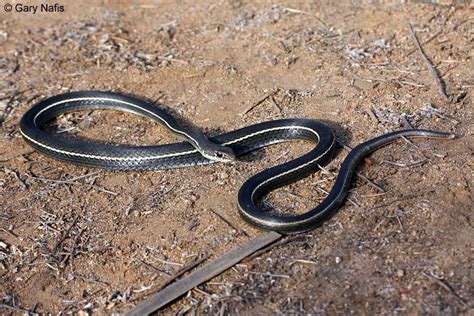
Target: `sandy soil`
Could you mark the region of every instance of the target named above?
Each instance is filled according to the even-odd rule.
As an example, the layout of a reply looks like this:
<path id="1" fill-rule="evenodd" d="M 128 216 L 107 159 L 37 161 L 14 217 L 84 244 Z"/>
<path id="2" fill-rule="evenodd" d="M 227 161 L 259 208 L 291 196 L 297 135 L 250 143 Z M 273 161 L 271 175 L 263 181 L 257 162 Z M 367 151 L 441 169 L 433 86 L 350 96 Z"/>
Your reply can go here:
<path id="1" fill-rule="evenodd" d="M 246 261 L 185 295 L 162 311 L 166 314 L 180 313 L 263 314 L 470 314 L 474 298 L 473 267 L 473 140 L 472 89 L 474 83 L 472 53 L 473 33 L 472 4 L 460 1 L 453 6 L 444 1 L 338 3 L 325 1 L 219 1 L 212 4 L 191 1 L 135 2 L 94 1 L 88 3 L 63 1 L 65 13 L 7 13 L 0 7 L 0 115 L 0 287 L 1 313 L 9 313 L 14 308 L 38 312 L 123 312 L 145 299 L 175 271 L 204 254 L 214 258 L 261 232 L 246 224 L 237 213 L 236 193 L 243 182 L 258 171 L 304 153 L 312 145 L 303 143 L 273 146 L 234 163 L 177 170 L 135 173 L 90 169 L 59 162 L 33 151 L 18 134 L 19 118 L 39 99 L 69 91 L 96 89 L 126 92 L 163 103 L 184 120 L 190 121 L 210 135 L 275 118 L 304 117 L 327 121 L 343 143 L 353 146 L 378 135 L 401 128 L 405 120 L 415 127 L 455 132 L 459 137 L 451 141 L 414 140 L 412 144 L 401 141 L 372 154 L 373 164 L 362 166 L 359 171 L 386 190 L 383 194 L 364 180 L 355 180 L 349 200 L 331 220 L 293 242 Z M 104 111 L 67 114 L 51 124 L 52 131 L 104 141 L 137 144 L 173 142 L 177 139 L 155 124 L 133 115 Z M 282 213 L 300 213 L 318 203 L 332 184 L 346 151 L 340 151 L 325 173 L 319 173 L 270 194 L 263 203 Z M 445 102 L 438 93 L 437 85 L 415 47 L 406 21 L 411 20 L 425 50 L 441 74 L 454 103 Z M 275 95 L 245 114 L 246 110 L 274 90 Z M 218 217 L 217 213 L 232 223 L 233 228 Z"/>

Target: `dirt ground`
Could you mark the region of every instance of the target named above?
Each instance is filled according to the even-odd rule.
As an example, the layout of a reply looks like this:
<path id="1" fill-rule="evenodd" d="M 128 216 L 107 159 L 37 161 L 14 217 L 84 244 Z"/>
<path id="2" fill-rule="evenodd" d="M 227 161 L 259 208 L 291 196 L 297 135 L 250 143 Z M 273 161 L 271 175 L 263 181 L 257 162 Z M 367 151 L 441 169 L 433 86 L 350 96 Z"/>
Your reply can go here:
<path id="1" fill-rule="evenodd" d="M 16 311 L 122 313 L 148 297 L 180 268 L 206 254 L 211 260 L 262 232 L 246 224 L 238 215 L 236 194 L 243 182 L 256 172 L 305 153 L 312 145 L 299 142 L 268 147 L 234 163 L 156 172 L 115 172 L 75 166 L 49 158 L 29 148 L 18 131 L 20 118 L 32 105 L 43 98 L 70 91 L 97 89 L 123 92 L 163 103 L 182 119 L 213 135 L 266 120 L 297 117 L 327 121 L 340 141 L 352 147 L 368 139 L 403 127 L 408 122 L 415 127 L 453 132 L 459 137 L 449 141 L 420 140 L 400 141 L 372 154 L 373 164 L 361 166 L 359 171 L 386 191 L 382 192 L 365 180 L 355 180 L 348 200 L 335 216 L 320 227 L 287 244 L 245 261 L 193 290 L 164 309 L 163 314 L 457 314 L 472 314 L 474 297 L 473 254 L 473 113 L 472 109 L 473 65 L 473 10 L 471 2 L 333 1 L 200 1 L 101 1 L 61 1 L 65 12 L 5 12 L 2 1 L 0 32 L 0 127 L 0 314 Z M 51 123 L 51 131 L 116 143 L 151 144 L 177 141 L 175 137 L 156 124 L 134 115 L 109 111 L 92 111 L 67 114 Z M 281 213 L 301 213 L 320 202 L 330 187 L 347 152 L 342 149 L 324 171 L 267 195 L 262 205 Z M 441 74 L 453 103 L 442 99 L 435 81 L 414 44 L 407 22 L 411 21 L 425 51 Z"/>

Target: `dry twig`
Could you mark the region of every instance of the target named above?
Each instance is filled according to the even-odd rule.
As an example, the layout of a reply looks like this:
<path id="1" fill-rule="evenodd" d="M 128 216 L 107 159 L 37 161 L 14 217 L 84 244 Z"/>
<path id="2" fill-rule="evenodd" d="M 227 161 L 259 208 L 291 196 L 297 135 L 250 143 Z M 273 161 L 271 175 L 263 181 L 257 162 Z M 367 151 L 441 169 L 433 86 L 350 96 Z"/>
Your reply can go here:
<path id="1" fill-rule="evenodd" d="M 172 275 L 162 284 L 161 284 L 157 290 L 163 289 L 164 288 L 175 280 L 194 268 L 209 258 L 209 255 L 206 255 L 201 258 L 195 260 L 182 268 Z"/>
<path id="2" fill-rule="evenodd" d="M 429 274 L 425 272 L 423 272 L 423 276 L 424 275 L 436 283 L 449 292 L 458 299 L 458 300 L 465 308 L 469 308 L 470 307 L 468 303 L 458 294 L 457 294 L 451 286 L 444 280 L 438 277 L 437 277 L 431 273 Z"/>
<path id="3" fill-rule="evenodd" d="M 153 270 L 158 273 L 163 273 L 168 275 L 170 274 L 165 271 L 156 267 L 153 265 L 141 259 L 137 258 L 134 260 L 136 260 L 147 267 L 151 268 Z"/>
<path id="4" fill-rule="evenodd" d="M 404 128 L 409 129 L 413 129 L 413 127 L 410 123 L 406 117 L 406 115 L 402 115 L 400 116 L 401 122 Z"/>
<path id="5" fill-rule="evenodd" d="M 291 277 L 289 275 L 277 274 L 273 274 L 269 272 L 255 272 L 251 271 L 246 273 L 250 274 L 264 276 L 280 278 L 287 278 Z"/>
<path id="6" fill-rule="evenodd" d="M 104 188 L 100 186 L 93 184 L 89 184 L 76 181 L 77 180 L 96 174 L 98 172 L 94 172 L 86 175 L 84 175 L 67 180 L 60 180 L 41 177 L 30 174 L 30 177 L 37 180 L 45 182 L 51 182 L 61 184 L 81 185 L 85 185 L 102 192 L 116 196 L 119 194 L 117 193 L 112 191 Z"/>
<path id="7" fill-rule="evenodd" d="M 280 88 L 276 88 L 278 89 L 275 89 L 258 101 L 246 109 L 241 115 L 245 115 L 261 104 L 268 99 L 272 97 L 280 91 Z"/>
<path id="8" fill-rule="evenodd" d="M 424 41 L 421 45 L 424 45 L 429 43 L 442 33 L 442 30 L 441 30 L 437 32 L 428 39 Z M 417 48 L 415 48 L 411 50 L 407 53 L 406 52 L 406 56 L 409 56 L 415 52 L 416 52 Z"/>
<path id="9" fill-rule="evenodd" d="M 56 253 L 61 245 L 66 239 L 71 231 L 78 221 L 79 219 L 79 215 L 77 215 L 72 222 L 69 227 L 55 245 L 52 250 L 52 251 Z"/>
<path id="10" fill-rule="evenodd" d="M 328 30 L 331 28 L 321 19 L 315 15 L 308 12 L 296 9 L 286 7 L 285 9 L 284 7 L 284 11 L 292 13 L 299 14 L 307 15 L 313 17 L 319 22 Z"/>
<path id="11" fill-rule="evenodd" d="M 436 81 L 438 88 L 439 93 L 443 98 L 446 102 L 451 103 L 453 99 L 449 97 L 446 92 L 446 86 L 444 82 L 441 78 L 437 70 L 429 58 L 428 58 L 421 45 L 418 38 L 415 33 L 411 24 L 412 23 L 408 23 L 409 27 L 415 43 L 425 63 L 428 67 Z"/>
<path id="12" fill-rule="evenodd" d="M 386 160 L 382 160 L 381 162 L 404 168 L 421 165 L 425 163 L 430 159 L 427 158 L 422 159 L 417 161 L 413 161 L 408 163 L 400 163 Z"/>
<path id="13" fill-rule="evenodd" d="M 218 213 L 212 209 L 209 209 L 211 212 L 217 216 L 228 225 L 237 232 L 238 232 L 248 237 L 249 236 L 247 232 L 245 230 L 237 228 L 237 227 L 228 220 L 222 215 Z"/>
<path id="14" fill-rule="evenodd" d="M 25 190 L 27 187 L 26 183 L 20 177 L 17 171 L 10 169 L 6 167 L 4 167 L 5 174 L 6 173 L 12 175 L 17 179 L 23 189 Z"/>
<path id="15" fill-rule="evenodd" d="M 431 103 L 427 103 L 424 107 L 423 111 L 427 111 L 441 118 L 449 121 L 453 124 L 458 125 L 460 122 L 456 119 L 444 113 L 445 112 L 437 108 Z"/>
<path id="16" fill-rule="evenodd" d="M 0 303 L 0 309 L 8 309 L 21 313 L 26 313 L 28 315 L 40 315 L 37 313 L 35 313 L 29 310 L 13 306 L 2 303 Z"/>
<path id="17" fill-rule="evenodd" d="M 4 109 L 3 110 L 0 114 L 0 127 L 2 127 L 4 122 L 5 122 L 7 115 L 11 112 L 12 108 L 11 104 L 13 103 L 15 96 L 16 95 L 12 95 L 9 100 L 6 104 Z"/>

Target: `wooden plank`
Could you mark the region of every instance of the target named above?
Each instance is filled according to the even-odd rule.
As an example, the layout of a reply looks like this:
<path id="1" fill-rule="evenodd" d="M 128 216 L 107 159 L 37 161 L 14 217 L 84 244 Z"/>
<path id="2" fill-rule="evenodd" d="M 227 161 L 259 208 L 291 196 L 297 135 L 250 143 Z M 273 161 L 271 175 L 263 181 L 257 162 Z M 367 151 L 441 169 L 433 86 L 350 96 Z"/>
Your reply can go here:
<path id="1" fill-rule="evenodd" d="M 168 286 L 147 300 L 139 304 L 124 314 L 128 316 L 141 315 L 147 315 L 155 311 L 181 296 L 197 286 L 223 272 L 240 262 L 241 260 L 262 248 L 278 240 L 282 235 L 276 232 L 267 232 L 245 242 L 241 245 L 225 254 L 199 269 Z"/>

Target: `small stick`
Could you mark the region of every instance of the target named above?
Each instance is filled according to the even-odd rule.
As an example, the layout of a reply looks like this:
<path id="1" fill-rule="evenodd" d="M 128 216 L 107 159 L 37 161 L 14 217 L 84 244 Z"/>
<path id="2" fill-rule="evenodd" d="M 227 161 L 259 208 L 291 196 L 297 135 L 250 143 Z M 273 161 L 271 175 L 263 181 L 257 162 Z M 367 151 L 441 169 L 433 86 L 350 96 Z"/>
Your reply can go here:
<path id="1" fill-rule="evenodd" d="M 0 116 L 0 127 L 2 127 L 8 114 L 11 112 L 12 108 L 12 106 L 11 105 L 15 97 L 15 94 L 13 94 L 10 98 Z"/>
<path id="2" fill-rule="evenodd" d="M 7 233 L 8 233 L 17 238 L 19 238 L 19 236 L 15 233 L 14 233 L 12 229 L 6 229 L 2 227 L 1 230 L 2 230 Z"/>
<path id="3" fill-rule="evenodd" d="M 77 215 L 69 227 L 65 232 L 61 238 L 58 241 L 53 248 L 53 252 L 57 252 L 57 251 L 59 247 L 65 240 L 71 231 L 74 226 L 75 226 L 78 221 L 79 217 L 79 215 Z"/>
<path id="4" fill-rule="evenodd" d="M 397 215 L 396 217 L 400 227 L 403 232 L 405 229 L 400 218 L 401 217 Z"/>
<path id="5" fill-rule="evenodd" d="M 86 282 L 88 282 L 110 286 L 110 283 L 106 282 L 94 277 L 91 278 L 80 274 L 75 274 L 77 273 L 73 272 L 70 274 L 74 277 L 76 277 Z"/>
<path id="6" fill-rule="evenodd" d="M 327 29 L 330 29 L 328 25 L 321 19 L 315 15 L 301 10 L 290 8 L 287 7 L 283 10 L 292 13 L 299 14 L 308 15 L 313 17 L 319 22 Z"/>
<path id="7" fill-rule="evenodd" d="M 184 274 L 200 264 L 206 260 L 210 257 L 210 255 L 206 255 L 199 259 L 197 259 L 193 261 L 179 270 L 174 274 L 170 276 L 167 280 L 160 285 L 157 290 L 160 290 L 164 288 L 171 283 Z"/>
<path id="8" fill-rule="evenodd" d="M 359 172 L 356 172 L 356 175 L 360 178 L 367 182 L 370 185 L 377 190 L 382 193 L 386 193 L 387 191 L 383 188 L 377 184 L 366 177 L 366 176 Z"/>
<path id="9" fill-rule="evenodd" d="M 375 114 L 373 109 L 369 109 L 365 111 L 367 112 L 367 113 L 374 123 L 379 124 L 380 122 L 378 118 Z"/>
<path id="10" fill-rule="evenodd" d="M 270 93 L 265 96 L 254 104 L 245 110 L 241 115 L 245 115 L 261 104 L 265 101 L 273 96 L 279 92 L 280 90 L 281 89 L 277 88 Z"/>
<path id="11" fill-rule="evenodd" d="M 99 171 L 95 171 L 97 172 L 93 172 L 78 176 L 68 179 L 68 181 L 75 181 L 85 178 L 89 177 L 94 176 L 100 173 Z"/>
<path id="12" fill-rule="evenodd" d="M 196 290 L 195 291 L 208 297 L 211 297 L 211 294 L 198 288 L 199 287 L 196 287 L 192 290 Z"/>
<path id="13" fill-rule="evenodd" d="M 441 118 L 447 120 L 451 122 L 452 124 L 457 125 L 460 123 L 459 121 L 444 114 L 438 111 L 436 111 L 432 112 L 432 113 Z"/>
<path id="14" fill-rule="evenodd" d="M 12 159 L 22 156 L 26 156 L 32 154 L 30 153 L 34 153 L 34 151 L 27 151 L 25 152 L 11 156 L 12 157 L 8 157 L 5 159 L 0 160 L 0 162 L 7 162 Z M 4 154 L 6 153 L 2 153 L 2 155 Z"/>
<path id="15" fill-rule="evenodd" d="M 442 30 L 441 30 L 437 32 L 428 39 L 421 44 L 423 45 L 427 44 L 429 43 L 438 36 L 442 33 Z M 411 50 L 404 56 L 409 56 L 415 52 L 416 52 L 417 48 Z"/>
<path id="16" fill-rule="evenodd" d="M 265 276 L 281 278 L 287 278 L 291 277 L 289 275 L 277 274 L 273 274 L 269 272 L 255 272 L 249 271 L 251 272 L 246 272 L 249 274 Z"/>
<path id="17" fill-rule="evenodd" d="M 436 188 L 430 188 L 426 190 L 425 190 L 420 193 L 414 194 L 410 194 L 403 196 L 399 198 L 394 199 L 385 203 L 378 204 L 372 207 L 373 209 L 377 209 L 384 208 L 393 204 L 397 202 L 404 201 L 416 198 L 417 197 L 423 196 L 424 194 L 429 193 L 436 192 Z"/>
<path id="18" fill-rule="evenodd" d="M 247 232 L 245 230 L 241 229 L 238 228 L 223 216 L 220 214 L 216 212 L 212 209 L 210 208 L 209 210 L 214 214 L 220 218 L 223 221 L 237 232 L 239 232 L 248 237 L 249 236 Z"/>
<path id="19" fill-rule="evenodd" d="M 423 159 L 409 163 L 401 163 L 384 160 L 383 160 L 380 162 L 386 163 L 400 167 L 404 167 L 403 168 L 414 166 L 421 165 L 428 161 L 430 159 L 424 158 L 426 159 Z"/>
<path id="20" fill-rule="evenodd" d="M 383 217 L 382 220 L 379 222 L 378 222 L 373 231 L 376 232 L 378 228 L 379 228 L 381 224 L 385 222 L 385 220 Z"/>
<path id="21" fill-rule="evenodd" d="M 30 175 L 33 179 L 39 180 L 45 182 L 50 182 L 62 184 L 81 185 L 90 186 L 88 187 L 93 188 L 99 191 L 110 194 L 116 196 L 119 194 L 94 184 L 90 184 L 78 182 L 70 180 L 59 180 L 41 177 Z M 80 179 L 90 175 L 84 175 L 86 176 L 82 176 L 78 177 Z"/>
<path id="22" fill-rule="evenodd" d="M 156 272 L 159 273 L 163 273 L 168 275 L 170 274 L 165 271 L 156 267 L 153 265 L 141 259 L 136 258 L 135 260 L 136 260 L 146 266 L 150 268 Z"/>
<path id="23" fill-rule="evenodd" d="M 23 189 L 26 189 L 27 187 L 26 183 L 21 179 L 17 171 L 10 169 L 6 167 L 4 167 L 5 174 L 6 173 L 12 175 L 18 180 L 20 184 Z"/>
<path id="24" fill-rule="evenodd" d="M 406 137 L 405 136 L 401 136 L 401 137 L 405 142 L 413 147 L 417 150 L 418 150 L 419 153 L 424 156 L 425 159 L 429 159 L 428 158 L 424 153 L 422 149 Z"/>
<path id="25" fill-rule="evenodd" d="M 360 205 L 352 199 L 348 197 L 346 198 L 348 202 L 350 202 L 354 206 L 358 208 L 360 208 Z M 329 195 L 329 192 L 321 188 L 316 188 L 320 191 L 327 195 Z"/>
<path id="26" fill-rule="evenodd" d="M 62 261 L 65 262 L 70 258 L 72 258 L 73 257 L 77 247 L 78 247 L 80 237 L 81 237 L 84 232 L 88 227 L 88 225 L 80 230 L 74 239 L 74 241 L 70 251 L 65 257 L 66 258 Z"/>
<path id="27" fill-rule="evenodd" d="M 388 82 L 393 81 L 397 83 L 411 86 L 418 87 L 423 88 L 421 87 L 426 87 L 426 85 L 416 83 L 403 80 L 399 80 L 397 77 L 389 78 L 381 78 L 367 77 L 363 78 L 356 75 L 356 77 L 360 80 L 368 82 L 378 81 L 383 82 Z"/>
<path id="28" fill-rule="evenodd" d="M 290 263 L 290 265 L 292 265 L 296 263 L 312 264 L 316 265 L 318 263 L 316 262 L 311 260 L 301 259 L 295 259 L 294 262 Z"/>
<path id="29" fill-rule="evenodd" d="M 176 266 L 182 267 L 183 265 L 183 264 L 171 261 L 163 260 L 164 259 L 157 258 L 157 260 L 164 264 Z"/>
<path id="30" fill-rule="evenodd" d="M 452 117 L 447 115 L 441 110 L 437 108 L 431 103 L 427 103 L 424 108 L 424 110 L 426 110 L 443 119 L 447 120 L 456 125 L 457 125 L 461 122 Z"/>
<path id="31" fill-rule="evenodd" d="M 40 315 L 37 313 L 35 313 L 31 311 L 26 309 L 20 308 L 13 306 L 1 303 L 0 304 L 0 308 L 9 309 L 18 312 L 25 313 L 29 315 Z"/>
<path id="32" fill-rule="evenodd" d="M 349 152 L 354 149 L 338 140 L 336 140 L 337 143 L 347 151 Z M 375 162 L 373 159 L 367 157 L 363 159 L 368 165 L 372 165 L 376 163 Z"/>
<path id="33" fill-rule="evenodd" d="M 407 129 L 413 129 L 413 126 L 410 124 L 405 115 L 401 115 L 400 118 L 401 116 L 401 121 L 403 126 Z"/>
<path id="34" fill-rule="evenodd" d="M 274 96 L 273 94 L 270 98 L 270 101 L 271 99 L 273 105 L 278 109 L 281 114 L 282 110 L 282 109 L 276 101 Z"/>
<path id="35" fill-rule="evenodd" d="M 330 171 L 326 168 L 318 164 L 317 167 L 318 165 L 318 167 L 321 171 L 323 173 L 330 176 L 334 176 L 334 173 Z"/>
<path id="36" fill-rule="evenodd" d="M 474 17 L 472 16 L 470 17 L 469 17 L 466 19 L 458 23 L 453 27 L 453 31 L 456 31 L 458 27 L 466 22 L 467 22 L 472 19 L 474 19 Z"/>
<path id="37" fill-rule="evenodd" d="M 466 308 L 470 308 L 469 304 L 458 294 L 457 294 L 451 286 L 444 280 L 434 276 L 432 273 L 429 274 L 425 272 L 422 273 L 431 280 L 435 282 L 443 288 L 449 292 L 458 299 L 461 304 Z"/>
<path id="38" fill-rule="evenodd" d="M 426 87 L 426 85 L 416 83 L 403 80 L 397 80 L 398 83 L 406 85 L 411 86 L 422 88 Z"/>
<path id="39" fill-rule="evenodd" d="M 446 87 L 444 82 L 439 75 L 437 70 L 425 53 L 420 43 L 418 38 L 415 33 L 411 24 L 412 23 L 408 23 L 409 27 L 415 43 L 425 63 L 428 67 L 436 81 L 438 88 L 440 94 L 446 102 L 451 103 L 453 99 L 449 97 L 446 92 Z"/>

